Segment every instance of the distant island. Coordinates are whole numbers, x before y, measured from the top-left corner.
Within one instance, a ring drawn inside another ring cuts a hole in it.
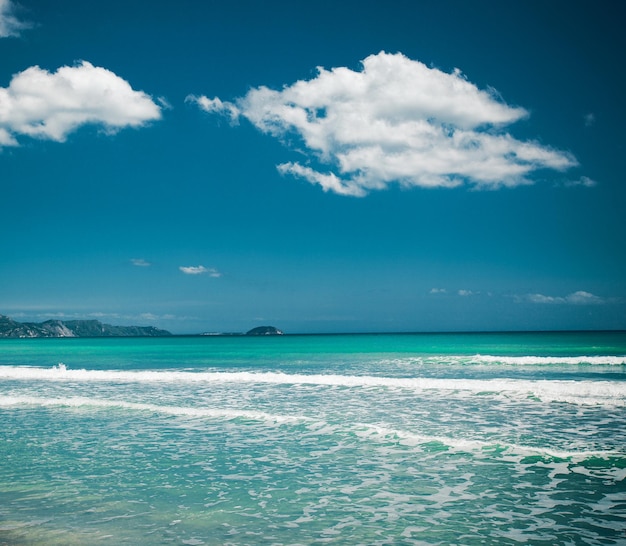
[[[103,323],[97,320],[72,320],[68,321],[52,320],[38,323],[30,322],[19,322],[0,314],[0,338],[69,338],[92,337],[157,337],[174,336],[169,331],[150,326],[117,326]],[[234,336],[262,336],[283,335],[282,331],[272,326],[258,326],[244,333],[206,333],[200,335]]]
[[[260,326],[252,329],[244,333],[242,332],[206,332],[200,335],[205,336],[260,336],[281,335],[285,335],[282,331],[272,326]]]
[[[260,326],[250,330],[245,334],[248,336],[275,335],[283,335],[282,331],[272,326]]]
[[[103,323],[97,320],[73,320],[69,321],[51,320],[39,323],[26,322],[22,323],[15,321],[5,315],[0,315],[0,338],[46,338],[69,337],[153,337],[172,336],[170,332],[150,326],[116,326]]]

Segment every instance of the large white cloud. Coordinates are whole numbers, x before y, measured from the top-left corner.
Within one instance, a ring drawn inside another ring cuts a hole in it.
[[[31,27],[28,23],[21,21],[13,15],[13,6],[11,0],[0,0],[0,38],[15,36],[18,36],[21,30]]]
[[[408,187],[452,187],[468,182],[477,187],[513,186],[531,183],[530,173],[538,169],[565,170],[578,164],[573,155],[530,141],[519,141],[504,130],[506,126],[527,116],[527,110],[502,103],[494,91],[481,90],[469,81],[457,70],[447,73],[401,55],[382,52],[363,59],[361,72],[346,68],[320,69],[317,77],[307,81],[299,81],[278,91],[263,87],[251,89],[245,96],[230,102],[204,96],[187,97],[207,112],[222,112],[234,121],[243,116],[265,133],[281,138],[295,134],[301,138],[309,157],[324,165],[328,170],[322,173],[309,163],[287,162],[278,166],[280,172],[300,177],[338,194],[361,196],[374,189],[382,189],[395,182]]]
[[[0,145],[16,145],[18,135],[49,139],[61,142],[65,140],[68,134],[85,124],[96,124],[102,126],[111,133],[125,127],[139,127],[150,121],[161,119],[161,109],[145,92],[133,90],[129,83],[107,69],[94,66],[88,62],[83,61],[75,66],[65,66],[52,73],[35,66],[14,75],[8,87],[0,89]]]

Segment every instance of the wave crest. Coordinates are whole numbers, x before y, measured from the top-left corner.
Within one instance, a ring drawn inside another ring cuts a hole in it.
[[[534,397],[543,402],[561,402],[586,405],[602,405],[626,407],[626,382],[602,380],[531,380],[506,378],[488,379],[396,377],[326,374],[291,374],[280,372],[200,372],[159,370],[128,371],[114,370],[72,370],[60,364],[52,368],[21,367],[17,366],[0,367],[0,379],[28,381],[97,382],[119,382],[192,384],[203,383],[238,383],[270,385],[310,385],[322,387],[403,389],[419,392],[443,392],[447,395],[482,395],[503,396],[527,400]]]

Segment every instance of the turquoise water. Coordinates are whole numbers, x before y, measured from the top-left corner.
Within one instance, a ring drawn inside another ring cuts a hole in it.
[[[626,333],[530,333],[526,334],[465,334],[244,337],[208,337],[0,340],[0,544],[22,545],[161,544],[215,545],[286,544],[626,544]]]

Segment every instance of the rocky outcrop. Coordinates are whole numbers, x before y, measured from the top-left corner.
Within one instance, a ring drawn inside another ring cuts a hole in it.
[[[171,336],[170,332],[153,327],[129,326],[116,326],[102,323],[97,320],[74,320],[70,321],[50,320],[40,323],[27,322],[21,323],[0,314],[0,338],[38,338],[43,337],[47,338],[60,337],[126,337],[137,336],[150,337]]]

